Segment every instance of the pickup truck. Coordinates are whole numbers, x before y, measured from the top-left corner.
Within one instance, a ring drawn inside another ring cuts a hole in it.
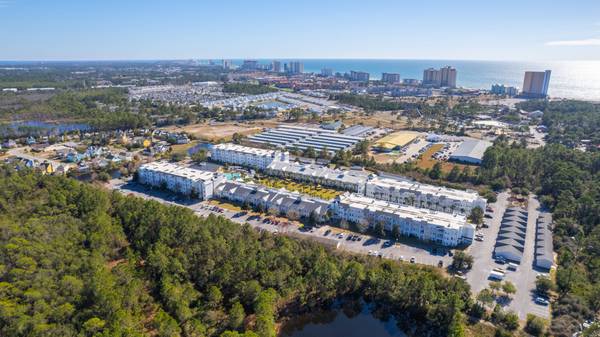
[[[496,271],[491,271],[489,277],[489,278],[494,280],[501,281],[503,280],[505,275],[503,273]]]

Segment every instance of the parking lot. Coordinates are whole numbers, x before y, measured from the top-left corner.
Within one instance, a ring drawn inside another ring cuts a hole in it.
[[[528,313],[546,318],[550,317],[549,306],[535,304],[535,279],[541,272],[534,269],[533,265],[535,237],[535,222],[539,214],[539,203],[535,197],[531,196],[528,201],[528,223],[525,247],[522,260],[516,271],[509,271],[506,264],[497,264],[492,256],[502,217],[505,209],[509,206],[509,193],[499,193],[497,202],[490,206],[494,212],[486,212],[493,217],[484,219],[490,228],[482,228],[476,232],[483,234],[483,241],[474,241],[467,251],[474,257],[473,269],[466,276],[474,294],[488,287],[490,281],[489,276],[494,268],[500,268],[506,271],[504,280],[512,282],[517,287],[517,292],[512,296],[512,300],[506,305],[506,309],[515,311],[521,319],[525,319]]]
[[[409,261],[413,258],[415,263],[425,264],[433,266],[438,266],[441,260],[444,267],[448,266],[453,259],[448,254],[448,249],[440,247],[433,249],[431,245],[408,239],[400,243],[378,238],[363,234],[354,233],[350,231],[326,225],[312,230],[301,228],[299,223],[287,221],[278,217],[279,223],[266,222],[265,218],[273,219],[274,217],[247,211],[236,211],[213,205],[209,201],[193,202],[179,198],[171,193],[158,191],[133,183],[128,183],[118,180],[112,180],[109,184],[111,188],[118,190],[125,194],[129,194],[148,199],[156,200],[162,203],[187,207],[191,209],[200,216],[207,216],[211,214],[220,215],[240,224],[247,223],[258,229],[276,233],[309,238],[326,239],[331,242],[333,240],[338,242],[337,249],[354,253],[377,256],[389,259]],[[360,240],[348,240],[348,235],[360,236]]]
[[[428,244],[409,239],[402,242],[394,242],[326,225],[318,228],[302,228],[299,223],[249,211],[232,210],[212,204],[208,201],[192,202],[181,199],[168,192],[160,192],[135,184],[126,184],[121,181],[115,180],[109,185],[125,194],[130,194],[164,203],[188,207],[201,217],[211,214],[220,215],[240,224],[247,223],[260,230],[298,237],[313,238],[317,241],[326,241],[330,246],[334,243],[338,250],[409,262],[414,258],[415,263],[437,266],[441,262],[445,269],[452,261],[447,248],[440,247],[434,248]],[[535,231],[535,221],[539,213],[539,202],[533,197],[529,197],[528,208],[529,213],[527,237],[523,259],[516,271],[508,271],[505,264],[496,264],[492,255],[502,216],[509,203],[509,194],[505,192],[498,195],[498,201],[489,205],[493,212],[487,212],[492,218],[484,218],[489,227],[478,230],[476,234],[483,234],[483,240],[474,242],[466,251],[474,257],[473,268],[465,276],[475,295],[490,284],[489,274],[495,267],[506,270],[505,279],[515,284],[517,291],[510,303],[505,303],[506,309],[513,310],[524,320],[528,312],[547,319],[550,315],[549,306],[535,304],[535,280],[540,272],[533,268],[533,255]],[[355,236],[354,240],[349,240],[347,236]],[[267,220],[276,218],[277,222]]]

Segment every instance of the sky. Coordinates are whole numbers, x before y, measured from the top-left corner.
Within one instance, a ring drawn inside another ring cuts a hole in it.
[[[600,60],[600,0],[511,0],[497,1],[475,0],[273,0],[68,0],[0,0],[0,60],[118,60],[141,59],[305,58],[439,59],[540,61],[555,60]]]

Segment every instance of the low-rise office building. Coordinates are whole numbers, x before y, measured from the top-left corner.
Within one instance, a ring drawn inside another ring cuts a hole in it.
[[[484,211],[487,204],[486,199],[480,197],[478,193],[473,191],[466,191],[419,183],[414,181],[406,180],[399,180],[383,178],[372,178],[366,184],[365,195],[368,197],[387,201],[395,203],[446,212],[455,213],[469,214],[473,208],[479,207]]]
[[[267,213],[275,215],[282,215],[294,220],[302,218],[307,219],[312,219],[318,222],[325,221],[328,213],[329,206],[329,202],[320,199],[304,196],[300,194],[287,191],[261,187],[254,185],[238,182],[229,181],[217,187],[215,191],[215,196],[238,203],[251,205],[258,208]]]
[[[361,171],[351,170],[345,170],[333,169],[326,166],[310,164],[304,164],[293,162],[283,162],[277,161],[272,163],[267,168],[265,172],[270,175],[318,184],[325,186],[351,191],[358,193],[364,194],[366,181],[368,180],[370,173]]]
[[[337,197],[331,206],[333,216],[338,219],[368,226],[373,226],[378,223],[382,224],[387,231],[391,231],[397,226],[402,235],[415,237],[421,240],[432,242],[446,246],[455,246],[472,243],[475,230],[474,226],[468,223],[464,215],[445,213],[392,203],[355,194],[346,193]]]
[[[289,153],[286,152],[262,149],[249,147],[228,143],[226,144],[218,144],[213,146],[210,151],[212,160],[219,162],[250,167],[263,170],[272,163],[276,161],[287,162],[289,161]]]
[[[205,200],[211,198],[213,195],[215,187],[225,182],[226,178],[223,174],[190,168],[166,162],[152,162],[141,166],[138,170],[138,179],[140,183],[158,187],[164,187],[175,192],[187,195],[197,195],[200,199]]]

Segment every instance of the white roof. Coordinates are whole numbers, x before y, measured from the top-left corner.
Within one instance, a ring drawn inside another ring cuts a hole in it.
[[[268,166],[268,169],[274,170],[318,178],[332,180],[337,180],[346,183],[364,185],[366,182],[370,173],[352,170],[346,170],[332,169],[326,166],[309,164],[303,164],[292,162],[285,162],[275,161]]]
[[[367,182],[369,184],[386,189],[406,190],[421,194],[429,194],[443,199],[443,197],[454,200],[461,200],[469,202],[474,202],[481,198],[477,192],[452,189],[446,187],[430,185],[408,180],[398,180],[386,178],[375,178]]]
[[[214,179],[216,174],[213,172],[205,171],[182,166],[175,164],[162,161],[144,164],[139,169],[158,172],[175,176],[189,179],[193,181],[210,181]]]
[[[429,223],[447,228],[458,229],[463,227],[472,225],[467,223],[465,215],[447,213],[409,206],[392,203],[385,201],[371,198],[356,194],[346,193],[338,197],[340,204],[349,207],[359,209],[367,209],[371,212],[381,212],[389,214],[393,214],[399,217],[425,221]]]
[[[277,151],[271,150],[263,149],[243,146],[231,143],[225,143],[223,144],[218,144],[213,146],[214,149],[217,149],[242,153],[255,155],[260,156],[273,156]]]

